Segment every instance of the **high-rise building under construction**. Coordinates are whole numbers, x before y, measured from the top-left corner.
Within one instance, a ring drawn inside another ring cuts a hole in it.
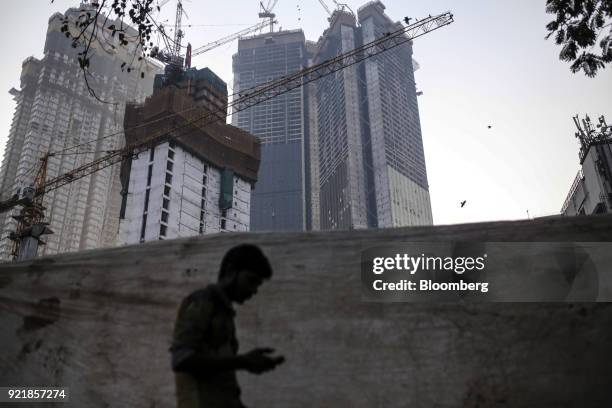
[[[309,151],[319,153],[310,172],[310,191],[319,196],[318,209],[313,205],[313,212],[319,211],[319,217],[313,217],[313,229],[336,229],[422,225],[433,224],[418,110],[411,41],[314,82],[310,96],[315,99],[309,105]],[[315,64],[387,35],[397,29],[400,23],[393,22],[384,12],[385,6],[379,1],[372,1],[360,8],[356,15],[342,9],[335,10],[329,19],[330,25],[318,41],[311,63]]]
[[[134,146],[149,141],[150,150],[124,160],[121,175],[123,200],[121,213],[120,244],[128,244],[222,232],[249,232],[251,190],[257,179],[260,154],[260,141],[252,135],[225,122],[227,103],[227,85],[209,69],[190,68],[172,76],[160,75],[156,77],[153,95],[147,98],[144,104],[127,104],[125,116],[125,136],[129,146]]]
[[[350,228],[389,227],[432,224],[432,218],[418,108],[412,54],[412,43],[408,42],[354,66],[350,66],[314,82],[234,115],[233,124],[259,137],[262,142],[261,167],[252,200],[251,215],[251,230],[345,229]],[[240,40],[237,53],[234,57],[234,92],[237,96],[247,94],[250,88],[292,73],[307,65],[317,64],[395,31],[400,26],[385,14],[385,6],[379,1],[372,1],[360,8],[356,15],[340,7],[331,14],[329,27],[316,44],[306,41],[301,30],[268,33]]]
[[[89,83],[100,99],[112,103],[103,103],[90,96],[76,57],[81,48],[73,48],[69,39],[61,32],[62,20],[78,18],[82,10],[93,5],[84,2],[80,8],[69,9],[65,14],[55,13],[49,20],[43,59],[30,57],[23,62],[20,90],[12,89],[16,107],[0,172],[0,196],[5,199],[15,194],[17,190],[32,183],[42,156],[49,152],[56,152],[48,160],[47,179],[66,173],[82,164],[88,163],[123,145],[124,139],[122,132],[125,102],[129,100],[142,101],[152,90],[153,76],[160,71],[160,67],[134,58],[135,48],[133,43],[125,47],[115,46],[112,52],[107,52],[116,39],[104,30],[98,30],[99,41],[91,43],[93,53],[89,68]],[[119,175],[119,166],[111,166],[45,194],[44,202],[46,219],[54,233],[45,237],[46,244],[39,249],[38,254],[43,255],[116,245],[121,201]],[[0,231],[4,239],[14,229],[16,222],[8,212],[0,215]],[[10,259],[12,241],[3,239],[0,244],[0,259]],[[128,72],[130,61],[137,61]]]
[[[305,88],[300,87],[233,115],[232,124],[258,137],[261,141],[261,160],[257,182],[251,198],[250,225],[251,231],[300,231],[306,229],[305,198],[305,173],[304,150],[306,133],[304,120]],[[250,88],[298,71],[306,66],[307,60],[304,33],[300,30],[267,33],[241,39],[238,45],[238,52],[233,58],[234,85],[233,90],[236,96],[248,93]]]

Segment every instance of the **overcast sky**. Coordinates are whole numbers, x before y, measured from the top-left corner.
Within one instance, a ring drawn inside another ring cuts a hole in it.
[[[515,0],[511,2],[496,0],[434,0],[424,1],[386,0],[387,14],[398,21],[405,16],[420,17],[452,10],[456,22],[414,41],[414,57],[422,67],[416,72],[417,87],[424,93],[418,99],[434,223],[441,224],[524,218],[558,213],[579,167],[578,148],[572,116],[588,114],[593,120],[603,113],[612,123],[612,68],[608,68],[593,79],[569,71],[568,64],[558,60],[559,48],[551,41],[545,41],[545,24],[553,18],[545,13],[545,0]],[[15,105],[7,90],[18,87],[22,60],[31,55],[42,57],[48,18],[55,12],[62,12],[79,2],[64,0],[22,0],[4,4],[0,19],[5,35],[0,36],[0,47],[3,59],[0,69],[0,150],[2,157]],[[258,21],[259,0],[235,0],[224,2],[205,0],[185,0],[184,5],[188,14],[187,40],[197,47],[240,30]],[[302,28],[308,40],[316,40],[327,26],[327,14],[317,0],[279,0],[275,10],[279,24],[284,29]],[[234,42],[193,59],[192,66],[209,67],[228,83],[232,84],[231,57],[238,47]],[[175,0],[170,0],[160,18],[173,20]],[[345,0],[355,12],[364,2]],[[462,209],[458,203],[468,200]]]

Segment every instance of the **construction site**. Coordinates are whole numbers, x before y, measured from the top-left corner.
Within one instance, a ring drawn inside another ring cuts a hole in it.
[[[63,42],[63,23],[74,14],[103,10],[104,3],[90,2],[50,18],[44,58],[24,61],[20,90],[12,90],[17,106],[0,175],[0,301],[1,341],[0,387],[66,387],[70,391],[69,405],[81,407],[175,407],[175,385],[169,361],[173,324],[183,296],[216,281],[220,263],[229,249],[243,242],[259,246],[268,257],[274,273],[253,301],[240,308],[235,321],[241,350],[272,344],[287,360],[278,370],[260,377],[238,373],[243,399],[248,406],[309,407],[532,407],[609,406],[612,369],[607,358],[612,340],[612,283],[610,246],[612,226],[612,129],[601,116],[599,127],[574,117],[581,146],[579,172],[559,216],[522,220],[434,226],[419,116],[413,42],[455,23],[452,11],[419,18],[391,19],[380,1],[368,2],[356,10],[335,1],[333,9],[320,0],[330,23],[317,42],[306,40],[303,30],[275,30],[277,0],[260,3],[259,23],[196,48],[185,42],[185,4],[179,0],[160,44],[127,77],[117,55],[105,50],[115,37],[94,44],[92,84],[73,79],[81,74],[71,65],[78,54]],[[494,289],[490,298],[449,297],[440,302],[373,301],[367,297],[365,252],[411,243],[449,243],[453,256],[464,255],[462,243],[481,243],[497,264],[485,278]],[[234,78],[231,86],[209,68],[192,66],[193,58],[238,39],[233,61]],[[549,276],[560,277],[562,290],[545,290]],[[504,255],[497,243],[508,243],[513,250]],[[109,22],[96,16],[92,30]],[[106,104],[101,99],[113,97],[121,103]],[[548,243],[550,247],[531,246],[531,242]],[[170,1],[158,1],[158,10]]]
[[[100,171],[115,171],[109,178],[115,184],[118,174],[114,165],[123,161],[121,220],[125,215],[128,202],[135,208],[138,199],[127,200],[130,165],[140,155],[150,151],[150,159],[154,159],[154,151],[163,142],[179,142],[188,150],[199,152],[202,163],[210,164],[221,172],[227,171],[241,175],[244,185],[251,183],[250,190],[255,189],[255,198],[260,190],[256,186],[261,149],[266,153],[277,142],[258,136],[263,145],[259,148],[255,139],[248,141],[248,134],[241,136],[238,128],[223,124],[230,113],[236,118],[245,110],[257,114],[257,105],[273,102],[284,95],[302,89],[309,83],[321,83],[324,89],[329,88],[320,78],[343,76],[344,88],[353,87],[353,98],[357,97],[359,84],[348,80],[357,74],[357,66],[367,69],[367,61],[377,55],[410,46],[414,39],[452,23],[453,17],[451,13],[432,16],[406,26],[386,20],[395,30],[373,35],[361,47],[356,43],[338,50],[339,54],[334,57],[328,51],[300,70],[263,83],[239,84],[231,99],[227,96],[227,85],[210,71],[198,70],[190,67],[192,57],[207,50],[210,46],[201,47],[194,50],[188,44],[185,55],[181,54],[183,5],[179,0],[176,10],[174,43],[163,50],[153,49],[152,54],[165,65],[165,74],[156,74],[153,95],[146,100],[142,109],[127,104],[124,126],[125,138],[121,141],[117,132],[56,151],[51,148],[19,178],[30,178],[30,183],[22,179],[16,193],[0,204],[3,215],[19,206],[19,214],[7,219],[7,226],[16,226],[10,236],[13,246],[10,253],[13,259],[24,260],[37,256],[39,244],[47,244],[41,237],[46,236],[49,244],[75,234],[62,230],[56,234],[45,218],[46,205],[55,208],[55,200],[43,198],[55,191],[68,192],[74,182],[96,178]],[[428,224],[432,217],[419,221],[401,213],[404,209],[388,207],[390,194],[405,188],[402,183],[414,183],[394,169],[403,166],[404,160],[398,161],[396,149],[376,151],[381,144],[366,140],[377,136],[359,125],[358,111],[353,118],[347,116],[346,140],[331,140],[330,152],[324,153],[323,140],[326,125],[322,124],[308,138],[298,139],[303,153],[298,154],[297,163],[305,159],[305,142],[321,145],[322,158],[334,152],[344,144],[351,147],[342,153],[343,161],[327,166],[325,161],[318,160],[321,170],[308,166],[308,177],[297,183],[324,193],[316,207],[328,214],[327,228],[357,228]],[[99,145],[113,139],[115,145],[125,145],[120,149],[96,151],[93,160],[65,173],[53,163],[65,155],[80,155],[79,149],[84,146]],[[229,230],[249,230],[250,197],[246,188],[241,200],[243,204],[242,217],[235,210],[232,217],[226,216],[232,205],[231,193],[227,203],[210,216],[222,224],[242,225]],[[185,217],[194,218],[205,224],[206,212],[203,206],[207,198],[201,194],[207,187],[200,181],[190,189],[200,191],[200,199],[192,198],[191,203],[197,205],[200,211],[193,211]],[[339,19],[352,18],[354,26],[354,13],[340,5],[330,16],[331,31]],[[306,175],[306,162],[293,169],[279,168],[259,183],[264,183],[287,172]],[[98,208],[109,217],[118,216],[109,212],[117,209],[117,195],[115,190],[109,194],[113,202]],[[273,14],[268,11],[275,5],[270,3],[260,16],[273,28]],[[192,226],[181,235],[176,231],[169,235],[174,238],[204,232]],[[193,127],[212,129],[210,133],[218,135],[210,139],[205,130],[202,137],[189,130]],[[146,194],[140,229],[145,231],[149,192]],[[369,176],[349,169],[353,166],[378,169]],[[425,190],[425,204],[410,203],[420,212],[429,211],[428,196]],[[288,152],[275,148],[277,154],[269,160],[293,157]],[[101,245],[133,243],[138,241],[117,238]],[[379,1],[359,10],[364,13],[374,6],[380,14],[384,8]],[[368,134],[363,142],[372,146],[373,151],[363,156],[362,134]],[[235,35],[219,41],[218,45],[247,34],[244,30]],[[388,180],[385,185],[377,186],[379,194],[374,194],[374,180]],[[174,197],[180,201],[184,196],[166,192],[167,199]],[[99,228],[110,224],[97,219],[93,222]],[[304,206],[304,195],[299,202],[293,203],[292,207]],[[226,148],[212,144],[212,140],[222,141]],[[272,195],[275,202],[283,203],[282,196]],[[153,190],[150,185],[152,166],[149,171],[147,189]],[[170,188],[172,173],[170,169],[166,179]],[[323,39],[320,47],[326,50],[328,42]],[[226,229],[219,227],[205,230],[215,232]],[[252,32],[262,28],[261,24],[251,28]],[[405,217],[402,221],[393,221],[393,217]],[[346,100],[347,106],[354,106],[354,101]],[[163,213],[158,209],[154,214],[159,218]],[[49,252],[41,248],[43,254],[59,252],[56,250]],[[109,191],[107,186],[96,194]],[[375,163],[382,157],[387,157],[381,163]],[[174,214],[172,220],[182,222]],[[87,249],[81,241],[80,249]],[[320,174],[320,179],[315,179],[314,174]],[[350,173],[359,177],[346,177]],[[329,172],[338,175],[330,178]],[[136,210],[127,209],[134,215]],[[272,217],[277,216],[273,208]],[[393,159],[395,164],[386,163]],[[89,209],[93,206],[82,204]],[[162,182],[158,187],[163,190]]]

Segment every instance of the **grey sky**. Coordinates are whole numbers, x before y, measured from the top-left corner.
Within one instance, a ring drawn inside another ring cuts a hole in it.
[[[435,224],[526,218],[528,209],[531,217],[558,213],[578,169],[578,148],[571,116],[588,114],[594,119],[604,113],[612,123],[612,69],[608,68],[593,79],[569,72],[568,64],[558,61],[558,47],[551,41],[545,41],[545,24],[553,18],[544,11],[545,0],[516,0],[512,2],[484,0],[456,1],[446,0],[414,1],[386,0],[387,14],[398,21],[405,16],[420,17],[452,10],[456,23],[415,40],[414,57],[422,67],[416,74],[417,88],[423,91],[419,104],[428,176]],[[14,109],[14,103],[7,90],[18,86],[22,61],[29,55],[42,56],[48,17],[55,11],[64,11],[77,1],[24,0],[19,2],[6,2],[0,21],[6,35],[0,37],[3,60],[0,71],[0,148],[3,153]],[[191,0],[184,3],[188,16],[187,39],[196,47],[225,36],[257,22],[258,0],[235,0],[223,3],[206,0]],[[282,29],[303,28],[308,39],[315,41],[327,25],[326,14],[317,0],[279,0],[275,10]],[[235,42],[195,58],[192,65],[209,67],[231,85],[232,81],[231,58],[237,47]],[[162,19],[173,19],[175,1],[166,4]],[[346,1],[354,11],[362,5],[362,1]],[[467,200],[465,207],[460,208],[459,201]]]

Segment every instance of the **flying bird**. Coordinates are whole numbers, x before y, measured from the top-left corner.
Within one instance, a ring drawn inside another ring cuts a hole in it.
[[[492,125],[489,125],[487,126],[489,130],[490,129],[492,128]]]
[[[413,19],[409,17],[405,17],[404,20],[404,22],[408,25],[410,25],[410,20],[411,20]]]
[[[460,203],[460,205],[462,209],[465,205],[467,200],[465,200]]]

